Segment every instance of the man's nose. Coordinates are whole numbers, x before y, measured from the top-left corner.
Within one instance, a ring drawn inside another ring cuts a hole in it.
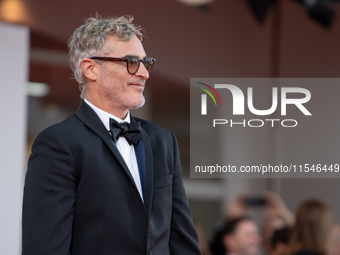
[[[143,78],[143,80],[147,80],[149,77],[149,73],[147,69],[145,67],[143,62],[141,62],[138,70],[136,74],[135,75]]]

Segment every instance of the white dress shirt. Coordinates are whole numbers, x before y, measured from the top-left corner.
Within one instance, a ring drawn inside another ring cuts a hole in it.
[[[117,148],[124,160],[134,180],[141,197],[143,201],[143,197],[141,184],[139,172],[138,167],[134,146],[129,144],[125,138],[126,137],[119,137],[116,143],[115,144]],[[84,100],[96,113],[101,120],[108,131],[109,133],[110,129],[110,123],[109,119],[111,118],[116,120],[119,123],[123,122],[127,122],[130,123],[130,115],[129,111],[125,119],[123,120],[98,108],[89,102],[88,100],[84,99]]]

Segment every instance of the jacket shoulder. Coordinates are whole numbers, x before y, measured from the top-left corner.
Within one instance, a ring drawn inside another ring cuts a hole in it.
[[[172,132],[154,123],[147,121],[146,120],[134,117],[135,120],[140,122],[141,124],[141,126],[146,132],[150,138],[155,138],[160,136],[164,138],[169,138],[173,139],[174,135]]]
[[[46,139],[50,137],[59,137],[63,139],[64,140],[75,138],[76,134],[78,133],[77,130],[79,131],[83,125],[74,115],[75,114],[71,114],[70,116],[63,121],[52,125],[46,128],[39,133],[36,139],[37,140]]]

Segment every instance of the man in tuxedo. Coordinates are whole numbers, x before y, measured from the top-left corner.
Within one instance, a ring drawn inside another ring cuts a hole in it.
[[[142,38],[141,30],[132,23],[132,17],[123,17],[109,19],[91,18],[75,31],[69,42],[69,58],[74,75],[81,89],[82,102],[76,113],[71,115],[63,122],[50,127],[40,133],[33,144],[25,182],[23,206],[23,255],[168,255],[200,255],[197,237],[184,189],[176,138],[172,133],[152,123],[131,116],[129,110],[141,107],[144,103],[143,91],[150,72],[155,62],[153,58],[147,57],[141,42]]]

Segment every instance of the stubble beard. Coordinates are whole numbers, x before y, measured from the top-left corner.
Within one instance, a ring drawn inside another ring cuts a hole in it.
[[[116,107],[126,110],[133,109],[137,109],[141,107],[145,104],[145,98],[142,91],[139,93],[135,93],[131,95],[128,93],[120,90],[118,91],[113,91],[112,86],[102,85],[101,88],[101,92],[104,97],[109,99]]]
[[[129,104],[126,104],[126,107],[129,109],[137,109],[142,107],[145,103],[145,98],[143,94],[141,93],[142,94],[138,95],[138,99],[137,97],[134,101],[129,102]]]

